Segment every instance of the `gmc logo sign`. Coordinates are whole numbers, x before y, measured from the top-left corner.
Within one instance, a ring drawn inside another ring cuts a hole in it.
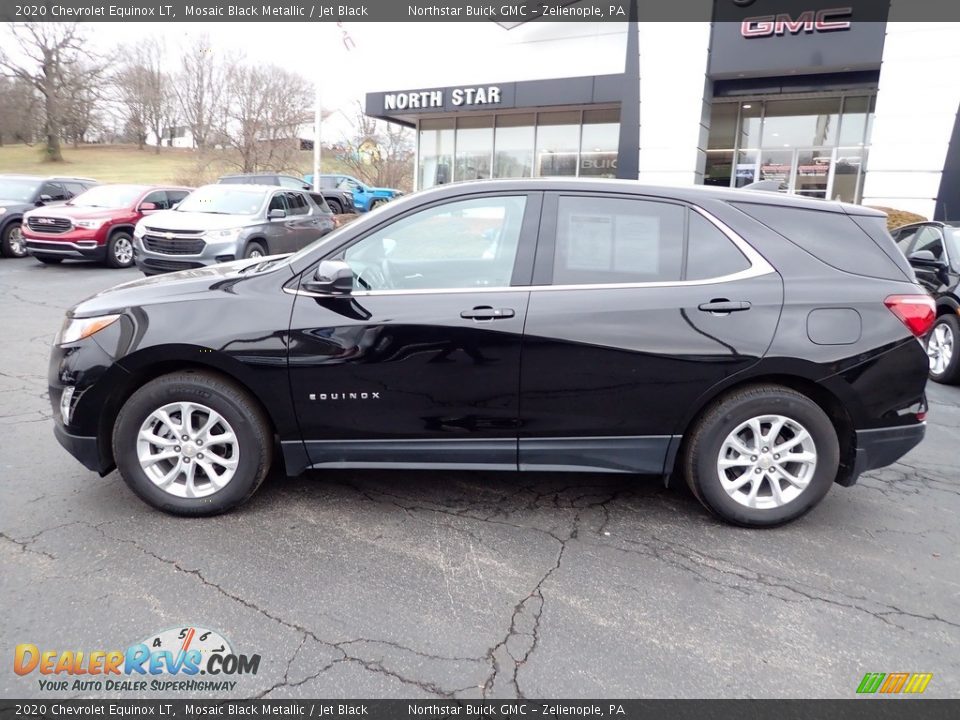
[[[853,11],[851,7],[843,7],[816,11],[811,10],[801,13],[796,19],[787,14],[770,15],[748,18],[742,22],[741,33],[744,38],[753,38],[790,35],[795,35],[800,33],[829,32],[850,29],[852,22],[841,18],[851,18]]]

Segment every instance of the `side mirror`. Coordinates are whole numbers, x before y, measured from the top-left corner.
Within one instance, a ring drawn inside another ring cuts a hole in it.
[[[268,220],[284,219],[286,216],[286,211],[282,209],[271,209],[268,214]]]
[[[139,207],[139,211],[144,212],[155,211],[157,208],[156,204],[151,202],[143,202]]]
[[[926,267],[940,267],[946,265],[943,261],[939,259],[929,250],[921,250],[911,254],[908,259],[910,263]]]
[[[324,260],[319,265],[312,279],[305,281],[302,286],[307,292],[331,295],[348,295],[352,293],[354,282],[354,273],[346,262],[339,260]]]
[[[44,204],[52,201],[52,196],[45,194],[41,194],[37,203],[38,206],[42,206]]]

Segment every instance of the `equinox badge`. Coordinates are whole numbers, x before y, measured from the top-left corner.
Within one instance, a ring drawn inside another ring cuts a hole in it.
[[[380,392],[363,392],[359,393],[353,392],[346,393],[340,392],[335,393],[310,393],[308,398],[312,401],[343,400],[380,400]]]

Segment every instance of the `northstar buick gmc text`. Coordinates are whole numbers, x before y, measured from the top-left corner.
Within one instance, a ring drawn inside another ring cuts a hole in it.
[[[683,477],[707,509],[729,522],[763,527],[790,521],[814,507],[834,483],[851,486],[862,472],[895,462],[924,438],[928,358],[920,339],[935,320],[934,305],[886,230],[883,214],[866,208],[758,192],[644,187],[633,182],[535,179],[450,184],[394,201],[290,256],[240,261],[127,283],[96,295],[71,309],[53,348],[48,379],[59,441],[87,467],[104,474],[116,466],[132,491],[159,509],[188,516],[227,511],[251,496],[276,460],[292,476],[310,468],[433,468],[618,472]]]

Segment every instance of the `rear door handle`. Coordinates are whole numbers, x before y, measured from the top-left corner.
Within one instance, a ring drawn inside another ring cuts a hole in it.
[[[745,301],[733,301],[726,299],[714,299],[709,302],[703,303],[698,306],[699,310],[718,314],[745,311],[750,309],[752,303]]]
[[[511,318],[515,316],[515,311],[510,308],[494,308],[487,306],[482,306],[463,311],[459,314],[463,319],[484,320],[490,320]]]

